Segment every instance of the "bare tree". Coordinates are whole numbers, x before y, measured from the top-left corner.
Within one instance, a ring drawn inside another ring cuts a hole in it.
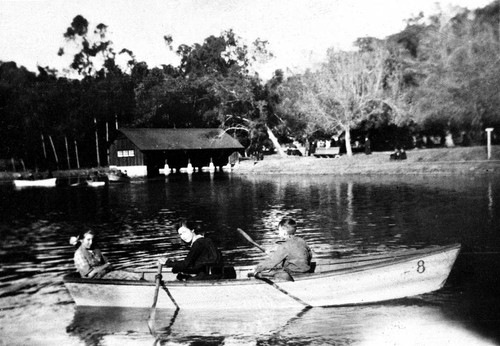
[[[303,78],[304,87],[302,92],[300,109],[302,113],[307,115],[310,121],[316,124],[323,129],[329,131],[333,130],[345,132],[346,149],[347,155],[352,156],[352,151],[350,140],[350,129],[370,114],[375,111],[374,106],[380,107],[384,104],[390,104],[386,91],[388,80],[384,66],[388,55],[388,51],[380,47],[372,51],[362,52],[337,52],[330,50],[328,54],[328,59],[317,72],[305,74]]]

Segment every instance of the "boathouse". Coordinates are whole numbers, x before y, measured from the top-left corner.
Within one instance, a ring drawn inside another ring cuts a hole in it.
[[[179,171],[183,168],[191,167],[200,170],[204,167],[212,167],[211,163],[220,169],[228,164],[230,155],[236,152],[242,153],[245,149],[238,141],[226,133],[223,129],[213,128],[204,129],[198,128],[183,129],[159,128],[123,128],[118,130],[118,134],[110,146],[109,155],[109,162],[110,168],[117,168],[127,172],[131,176],[154,176],[159,174],[164,168]]]

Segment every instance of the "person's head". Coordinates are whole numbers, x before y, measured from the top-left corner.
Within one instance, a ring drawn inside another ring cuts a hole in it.
[[[197,235],[202,234],[201,227],[189,221],[185,220],[181,220],[178,225],[177,230],[180,237],[183,241],[187,243],[191,243],[195,235]]]
[[[81,245],[87,249],[92,249],[93,247],[94,242],[94,238],[96,234],[93,230],[89,229],[88,229],[79,234],[77,237],[71,237],[70,240],[70,244],[75,245],[81,244]]]
[[[296,233],[296,221],[293,219],[288,217],[284,217],[280,222],[278,225],[278,232],[280,237],[285,238],[286,238]]]

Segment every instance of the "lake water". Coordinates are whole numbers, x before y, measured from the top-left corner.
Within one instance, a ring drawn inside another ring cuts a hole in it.
[[[228,174],[197,173],[170,175],[165,180],[141,181],[101,188],[79,188],[64,186],[15,190],[10,184],[0,184],[0,345],[195,345],[200,344],[223,345],[497,345],[500,341],[500,177],[403,177],[269,176],[247,177]],[[305,238],[313,249],[315,258],[329,258],[461,242],[463,247],[445,287],[437,292],[407,299],[371,305],[334,308],[316,308],[299,311],[159,311],[157,317],[158,333],[150,334],[147,324],[150,309],[123,309],[76,307],[62,283],[62,276],[73,269],[72,259],[74,248],[68,244],[69,237],[77,234],[83,225],[99,231],[99,246],[113,263],[121,267],[154,266],[157,258],[163,256],[182,258],[188,250],[179,243],[174,226],[181,217],[201,221],[210,236],[223,251],[226,261],[238,264],[256,264],[264,255],[242,239],[234,229],[242,228],[263,247],[271,246],[277,240],[276,225],[283,216],[291,216],[299,222],[298,235]]]

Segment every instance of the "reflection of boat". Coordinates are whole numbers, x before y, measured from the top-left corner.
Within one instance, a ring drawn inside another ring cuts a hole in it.
[[[245,338],[270,335],[280,329],[303,312],[303,308],[298,309],[250,310],[207,310],[203,311],[188,309],[161,309],[156,312],[154,326],[155,336],[160,339],[179,340],[189,337]],[[107,336],[107,340],[111,343],[112,336],[127,335],[133,334],[137,338],[143,337],[151,340],[151,335],[147,323],[151,312],[151,308],[83,307],[77,306],[73,320],[67,328],[68,332],[83,339]]]
[[[57,178],[50,178],[48,179],[42,179],[32,180],[26,179],[28,180],[17,179],[13,181],[15,186],[18,187],[51,187],[56,186],[56,182]]]
[[[407,299],[396,302],[389,302],[384,304],[327,308],[298,309],[232,310],[220,310],[160,309],[156,312],[153,335],[158,340],[171,344],[181,345],[204,344],[215,339],[214,344],[279,345],[292,344],[296,345],[307,344],[401,345],[412,344],[435,345],[493,345],[471,329],[467,322],[448,313],[448,304],[441,305],[422,299]],[[151,344],[151,336],[147,323],[151,312],[150,308],[129,308],[85,307],[77,306],[71,323],[65,330],[71,335],[79,338],[89,344],[120,344],[125,338],[133,338],[135,344]]]
[[[109,182],[130,182],[131,178],[125,173],[120,170],[116,169],[114,169],[107,172],[106,172]]]
[[[157,304],[157,308],[206,309],[262,309],[305,306],[332,306],[369,303],[406,297],[431,292],[439,289],[444,285],[459,252],[460,244],[426,249],[402,251],[395,253],[372,257],[360,257],[349,259],[341,259],[317,265],[314,273],[295,275],[295,281],[284,281],[260,279],[248,277],[251,267],[236,267],[237,278],[211,281],[177,281],[166,273]],[[151,281],[132,281],[84,279],[75,274],[69,274],[64,277],[64,283],[77,305],[147,307],[151,304],[156,284]]]
[[[102,181],[98,181],[86,180],[87,181],[83,181],[71,184],[70,186],[75,187],[87,187],[85,186],[92,187],[100,187],[105,186],[106,182]]]

